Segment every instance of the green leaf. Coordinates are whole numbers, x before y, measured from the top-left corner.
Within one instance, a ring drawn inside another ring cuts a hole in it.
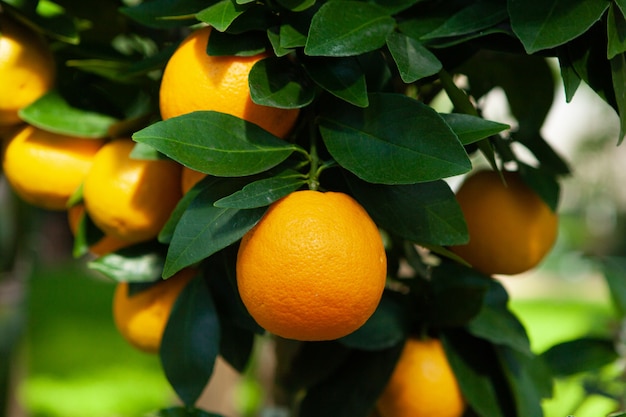
[[[169,277],[181,269],[204,259],[237,241],[260,220],[266,209],[265,207],[246,210],[216,207],[213,204],[220,199],[238,190],[246,183],[241,180],[235,179],[218,179],[206,181],[199,193],[189,205],[178,221],[169,246],[163,273],[163,277]]]
[[[472,336],[457,328],[451,328],[441,332],[441,338],[445,349],[446,355],[469,406],[480,416],[499,417],[505,417],[516,416],[513,401],[508,385],[498,364],[498,359],[493,346],[486,341]]]
[[[196,408],[191,408],[183,406],[176,406],[168,408],[159,410],[145,415],[144,417],[223,417],[222,415],[204,411]]]
[[[620,130],[618,144],[621,144],[626,133],[626,51],[615,56],[610,60],[611,68],[611,72],[616,101],[620,123]]]
[[[51,132],[73,136],[88,138],[101,138],[109,136],[109,130],[118,120],[110,116],[80,109],[72,106],[56,91],[51,91],[40,98],[30,105],[22,109],[19,113],[21,118],[26,122],[40,128]]]
[[[188,26],[197,22],[195,14],[207,7],[207,1],[203,0],[152,0],[154,1],[143,2],[138,5],[120,8],[120,12],[142,24],[149,27],[161,29],[173,28],[183,26]]]
[[[449,245],[466,243],[468,239],[468,233],[464,218],[454,194],[444,181],[437,181],[407,185],[383,185],[367,183],[350,176],[347,183],[357,199],[380,227],[403,238],[417,243],[435,245]]]
[[[197,19],[210,25],[220,32],[225,31],[237,17],[244,13],[247,7],[239,5],[233,0],[221,0],[195,14]]]
[[[212,31],[211,35],[208,42],[207,53],[212,56],[253,56],[266,52],[266,41],[260,32],[247,32],[240,34],[233,34],[224,32]]]
[[[333,1],[324,4],[313,17],[304,51],[307,55],[318,56],[352,56],[375,50],[383,46],[387,37],[394,27],[395,21],[384,8],[373,4],[348,0],[350,1]]]
[[[481,117],[458,113],[441,113],[440,115],[457,136],[463,145],[474,143],[508,129],[511,129],[509,125],[484,119]]]
[[[400,94],[371,94],[369,98],[370,104],[368,108],[362,109],[347,105],[337,104],[323,114],[320,123],[320,133],[330,153],[339,164],[365,181],[384,184],[408,184],[431,181],[467,172],[472,168],[467,154],[456,136],[435,110],[422,103]]]
[[[617,55],[626,52],[626,20],[622,12],[615,3],[611,3],[608,14],[607,21],[607,35],[608,39],[607,52],[607,58],[612,59]]]
[[[158,242],[166,244],[170,243],[176,227],[180,219],[191,203],[209,181],[214,181],[215,177],[206,177],[200,181],[186,193],[182,197],[177,204],[174,210],[171,214],[168,220],[158,235]]]
[[[557,52],[561,77],[562,80],[567,103],[570,103],[581,83],[581,77],[577,74],[573,65],[567,52],[567,48],[561,47]]]
[[[624,280],[624,276],[626,276],[626,259],[612,256],[613,257],[604,257],[600,259],[600,265],[606,281],[610,290],[610,294],[613,304],[621,317],[626,316],[626,280]]]
[[[615,349],[615,342],[608,338],[586,337],[564,342],[551,347],[542,355],[555,376],[563,377],[585,372],[596,370],[617,360],[619,356]]]
[[[377,308],[372,316],[368,319],[364,325],[352,333],[338,340],[339,342],[348,347],[358,349],[376,351],[390,348],[404,341],[408,335],[409,329],[409,322],[408,307],[405,299],[395,294],[389,292],[385,292]]]
[[[213,372],[215,361],[219,353],[220,335],[220,329],[218,317],[213,303],[212,296],[202,275],[198,275],[190,281],[179,295],[170,314],[163,336],[159,353],[163,370],[171,386],[185,405],[189,407],[193,406],[206,386]]]
[[[313,6],[316,2],[316,0],[277,0],[277,3],[289,10],[296,12],[300,12],[305,10]]]
[[[269,27],[266,33],[271,45],[275,56],[280,57],[287,55],[292,52],[292,48],[285,48],[281,46],[280,31],[280,27]]]
[[[560,184],[557,179],[549,173],[528,165],[521,163],[518,164],[520,174],[523,180],[534,192],[538,194],[545,203],[549,206],[551,210],[556,212],[560,198]]]
[[[283,197],[300,188],[307,182],[304,175],[294,170],[285,170],[272,177],[262,179],[248,184],[238,191],[228,196],[218,200],[214,204],[215,207],[242,209],[249,209],[267,206]]]
[[[532,152],[540,163],[541,169],[553,177],[556,175],[566,175],[570,173],[570,169],[567,163],[538,132],[534,134],[524,131],[520,132],[518,131],[513,136],[516,140]],[[543,190],[557,193],[555,194],[543,194],[547,197],[545,200],[551,207],[558,199],[558,184],[549,187]],[[542,191],[538,187],[537,191]]]
[[[419,41],[399,32],[391,32],[387,38],[386,43],[393,58],[398,68],[402,80],[406,83],[412,83],[423,78],[435,74],[441,70],[442,65],[438,58],[433,54]]]
[[[315,97],[315,90],[310,81],[300,66],[296,65],[286,58],[270,57],[261,60],[254,64],[249,74],[249,78],[250,94],[253,102],[257,104],[285,109],[293,109],[305,107],[311,103]]]
[[[100,257],[88,263],[89,268],[100,272],[117,282],[153,282],[158,279],[160,279],[165,259],[161,249],[155,251],[153,245],[135,245]]]
[[[141,143],[146,143],[176,161],[198,171],[217,176],[247,176],[265,171],[284,161],[298,147],[277,138],[256,125],[227,114],[210,111],[198,111],[155,123],[134,134],[133,139]]]
[[[303,67],[314,82],[322,88],[337,97],[347,102],[360,107],[367,107],[369,102],[365,75],[358,60],[354,57],[332,58],[305,57],[302,61]]]
[[[352,350],[346,359],[329,377],[308,389],[301,403],[298,415],[300,417],[316,417],[323,416],[346,417],[367,416],[374,406],[377,399],[382,392],[396,364],[404,343],[400,343],[395,346],[384,350],[372,351]]]
[[[480,0],[470,4],[459,11],[451,15],[441,26],[425,35],[422,39],[430,39],[463,35],[484,30],[493,26],[507,19],[508,15],[506,4],[499,0]]]
[[[390,14],[395,14],[409,8],[421,0],[373,0],[373,4],[374,3],[381,7],[386,9]]]
[[[551,48],[564,44],[586,32],[592,25],[600,19],[609,6],[610,2],[603,0],[508,0],[508,7],[512,28],[523,44],[527,53],[531,54],[540,50]]]

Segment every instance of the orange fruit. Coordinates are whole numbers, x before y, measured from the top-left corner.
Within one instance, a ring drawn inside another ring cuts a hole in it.
[[[95,255],[102,256],[116,251],[123,248],[131,245],[133,243],[111,236],[105,235],[100,239],[89,247],[89,251]],[[78,204],[69,208],[67,213],[68,217],[68,221],[72,235],[77,235],[79,224],[85,213],[84,205]]]
[[[166,222],[181,197],[180,182],[181,165],[169,160],[148,160],[132,159],[130,155],[135,143],[129,139],[117,139],[106,144],[96,155],[91,168],[85,179],[83,189],[83,197],[86,210],[95,225],[107,235],[133,243],[150,240],[156,237]]]
[[[147,353],[157,353],[160,347],[163,334],[172,309],[179,295],[185,287],[196,274],[196,270],[187,267],[168,279],[160,281],[143,290],[132,295],[129,294],[129,284],[124,282],[117,284],[113,299],[113,316],[115,325],[121,335],[134,347]]]
[[[52,88],[55,80],[55,64],[47,43],[41,36],[29,28],[11,19],[4,14],[0,13],[0,92],[0,125],[10,125],[20,123],[18,111],[32,103]]]
[[[244,304],[257,323],[268,331],[284,338],[313,341],[337,339],[358,329],[372,315],[380,300],[386,281],[386,256],[380,233],[366,211],[351,196],[336,192],[320,192],[307,190],[294,192],[272,204],[257,225],[245,234],[239,247],[236,266],[237,285]]]
[[[456,195],[467,224],[470,239],[468,244],[449,248],[478,270],[486,274],[502,274],[511,275],[524,272],[536,266],[548,253],[556,240],[558,229],[558,216],[534,191],[524,183],[517,172],[504,172],[505,185],[496,171],[482,170],[466,178]]]
[[[103,145],[105,141],[73,137],[53,133],[31,126],[27,126],[21,129],[5,142],[5,149],[2,161],[2,166],[7,179],[12,188],[21,198],[29,203],[42,208],[52,210],[64,210],[69,198],[81,184],[92,165],[93,160],[96,154]]]
[[[388,383],[377,402],[377,409],[382,417],[462,417],[465,407],[465,401],[461,392],[456,378],[449,364],[441,342],[437,339],[422,340],[410,337],[406,342],[397,364]]]
[[[256,124],[278,137],[284,138],[293,127],[299,114],[299,109],[282,109],[255,104],[251,99],[248,81],[248,75],[253,65],[268,55],[262,54],[249,57],[227,56],[209,56],[206,50],[211,31],[211,27],[204,27],[193,32],[185,39],[171,57],[165,68],[160,88],[160,108],[162,119],[166,119],[200,110],[211,110],[229,114]]]
[[[183,166],[182,170],[181,181],[181,189],[183,194],[186,194],[192,187],[206,176],[206,174],[187,167]]]

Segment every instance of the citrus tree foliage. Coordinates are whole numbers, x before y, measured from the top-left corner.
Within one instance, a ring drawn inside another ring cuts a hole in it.
[[[357,198],[385,234],[391,283],[374,315],[361,329],[337,341],[303,343],[276,380],[300,416],[367,416],[388,379],[406,337],[413,332],[440,336],[468,404],[467,415],[489,417],[541,417],[541,400],[552,395],[552,378],[600,367],[617,358],[610,339],[588,338],[559,345],[542,354],[532,353],[524,326],[508,308],[508,295],[500,283],[467,267],[445,248],[468,241],[467,227],[453,193],[445,179],[470,172],[475,160],[483,157],[496,170],[509,163],[554,210],[559,204],[559,180],[570,173],[568,165],[541,136],[541,128],[552,104],[555,79],[546,57],[556,58],[568,102],[585,83],[613,108],[621,120],[620,141],[626,131],[626,2],[601,0],[151,0],[140,2],[57,0],[13,0],[0,2],[4,9],[35,27],[53,42],[60,73],[57,88],[21,112],[22,119],[46,129],[84,137],[133,136],[136,158],[168,158],[207,174],[181,201],[156,241],[140,244],[93,260],[90,265],[113,279],[139,284],[169,277],[186,266],[201,265],[199,274],[178,298],[166,329],[160,355],[164,372],[185,407],[162,410],[154,415],[175,416],[215,415],[193,407],[212,374],[215,360],[219,354],[238,370],[246,369],[256,335],[264,333],[244,309],[233,282],[237,241],[260,219],[269,204],[300,188],[343,191]],[[158,110],[158,85],[164,64],[190,28],[202,22],[214,27],[206,53],[213,55],[251,55],[269,52],[249,73],[252,101],[269,106],[301,109],[298,125],[285,141],[242,119],[206,110],[161,121]],[[504,91],[514,122],[512,126],[482,118],[481,99],[497,87]],[[76,238],[75,255],[79,258],[102,233],[86,218]],[[610,279],[621,312],[625,306],[623,282]],[[535,156],[532,164],[518,159],[519,145]],[[607,266],[609,277],[618,276],[625,266],[618,263]],[[419,248],[425,248],[440,259],[434,268]],[[433,105],[444,96],[452,105]]]

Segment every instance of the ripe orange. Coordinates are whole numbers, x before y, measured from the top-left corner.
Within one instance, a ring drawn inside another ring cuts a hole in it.
[[[182,169],[181,182],[181,189],[183,194],[185,194],[198,182],[204,178],[206,174],[192,169],[185,166],[184,165]]]
[[[160,347],[163,334],[172,309],[179,295],[196,273],[195,269],[189,268],[182,270],[168,279],[157,283],[133,295],[129,295],[129,283],[123,283],[117,284],[113,300],[113,316],[116,327],[123,337],[136,348],[148,353],[157,353]]]
[[[298,109],[281,109],[256,104],[251,100],[248,82],[248,75],[253,65],[267,55],[261,54],[249,57],[227,56],[208,56],[206,50],[212,28],[204,27],[193,32],[184,40],[172,56],[165,68],[160,89],[160,108],[162,119],[166,119],[199,110],[211,110],[229,114],[256,124],[278,137],[284,138],[293,127],[299,114]]]
[[[308,191],[294,192],[272,204],[260,222],[244,236],[239,247],[236,271],[238,288],[242,299],[252,317],[266,330],[284,338],[313,341],[337,339],[356,330],[369,318],[378,305],[385,285],[386,273],[386,255],[379,231],[365,210],[351,197],[343,193]]]
[[[469,244],[451,247],[452,251],[459,255],[476,269],[486,274],[505,274],[509,275],[521,273],[534,267],[545,257],[552,247],[557,237],[558,217],[540,197],[522,181],[518,173],[504,172],[505,185],[496,171],[482,170],[468,177],[458,190],[457,197],[467,223],[470,239]]]
[[[465,402],[454,374],[449,364],[441,343],[438,339],[421,340],[410,337],[406,342],[401,355],[393,373],[385,389],[377,401],[377,409],[382,417],[461,417],[465,408]]]
[[[105,235],[100,239],[89,247],[89,251],[95,255],[102,256],[116,251],[123,248],[131,245],[133,243],[111,236]],[[67,213],[68,217],[68,221],[72,234],[76,235],[80,221],[85,214],[85,210],[84,205],[78,204],[69,208]]]
[[[105,234],[133,243],[149,240],[155,238],[168,219],[181,197],[180,182],[181,165],[169,160],[140,160],[131,158],[130,154],[134,146],[134,142],[128,139],[117,139],[106,144],[96,155],[91,168],[84,181],[83,196],[86,209],[91,219]]]
[[[10,125],[20,123],[18,111],[32,103],[53,87],[55,76],[55,64],[48,46],[44,39],[30,29],[0,13],[0,92],[0,125]]]
[[[15,192],[24,200],[31,204],[45,209],[56,210],[64,210],[69,198],[81,184],[87,173],[90,169],[94,158],[99,149],[103,146],[105,141],[72,137],[53,133],[31,126],[26,126],[15,133],[6,143],[2,163],[4,172],[9,183]]]

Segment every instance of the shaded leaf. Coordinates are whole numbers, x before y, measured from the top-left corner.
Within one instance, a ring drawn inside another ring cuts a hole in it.
[[[552,48],[563,44],[579,36],[588,30],[594,23],[598,21],[607,9],[610,2],[603,0],[508,0],[508,7],[512,28],[523,44],[528,54],[544,49]]]
[[[626,316],[626,281],[624,278],[626,275],[626,259],[619,257],[604,257],[600,259],[600,265],[610,291],[610,295],[613,303],[620,315],[622,317]]]
[[[506,4],[499,0],[480,0],[470,4],[459,11],[451,15],[443,24],[433,31],[426,34],[423,39],[431,39],[441,37],[449,37],[462,35],[483,30],[495,25],[507,19],[508,15]]]
[[[358,60],[352,57],[334,58],[321,58],[314,57],[310,58],[304,58],[302,62],[304,68],[313,81],[322,88],[335,96],[350,103],[360,107],[367,107],[369,103],[365,75]]]
[[[542,356],[552,371],[554,375],[562,377],[590,371],[596,370],[617,360],[620,357],[616,351],[614,341],[607,338],[601,338],[586,337],[561,343],[553,346],[543,353]]]
[[[349,0],[338,2],[329,2],[324,4],[313,17],[304,51],[307,55],[318,56],[354,56],[377,49],[385,44],[385,39],[393,29],[395,24],[394,20],[385,9],[374,4]]]
[[[296,171],[290,170],[286,170],[274,176],[256,181],[246,185],[241,190],[219,200],[214,203],[215,207],[247,209],[262,207],[266,206],[300,188],[306,183],[306,178],[301,174]]]
[[[613,57],[610,61],[613,84],[619,119],[620,121],[620,130],[618,144],[620,144],[626,134],[626,52],[623,52]]]
[[[20,110],[19,114],[22,119],[28,123],[51,132],[73,136],[88,138],[100,138],[107,137],[110,129],[118,120],[110,116],[73,107],[56,91],[50,91],[30,105]]]
[[[456,136],[435,110],[424,104],[400,94],[371,94],[369,97],[370,105],[365,109],[339,104],[324,113],[320,122],[320,133],[330,153],[339,164],[365,181],[384,184],[408,184],[431,181],[467,172],[471,169],[471,163],[463,147]]]
[[[199,409],[181,406],[175,406],[169,408],[158,410],[145,415],[144,417],[223,417],[222,415],[204,411]]]
[[[276,0],[280,5],[294,12],[300,12],[309,8],[313,6],[316,2],[316,0]]]
[[[417,40],[398,32],[391,32],[387,38],[386,43],[393,58],[398,68],[402,80],[406,83],[411,83],[431,75],[435,74],[441,70],[442,65],[438,58],[433,54]]]
[[[305,107],[312,102],[315,97],[315,90],[301,68],[285,58],[272,57],[260,60],[253,66],[249,74],[249,78],[250,94],[253,101],[257,104],[285,109],[292,109]]]
[[[458,113],[440,113],[441,116],[457,136],[463,145],[467,145],[489,137],[505,130],[510,129],[509,125],[484,119],[481,117]]]
[[[210,36],[207,47],[207,53],[212,56],[254,56],[265,52],[267,48],[266,41],[263,36],[259,36],[261,32],[247,32],[240,34],[234,34],[223,32],[213,31]]]
[[[193,406],[206,386],[212,374],[216,358],[219,353],[220,335],[220,329],[218,317],[207,285],[202,276],[198,275],[190,281],[179,295],[170,314],[162,339],[159,355],[164,373],[174,390],[185,405],[189,407]]]
[[[607,49],[607,58],[612,59],[617,55],[626,52],[626,20],[622,12],[615,3],[611,3],[608,14],[607,21],[607,36],[608,40]]]
[[[524,182],[549,206],[551,210],[556,212],[560,198],[560,185],[557,179],[553,175],[534,167],[521,163],[518,164],[520,174]]]
[[[245,176],[262,172],[275,166],[284,160],[298,147],[279,139],[254,124],[227,114],[210,111],[199,111],[155,123],[134,134],[133,139],[141,143],[146,143],[176,161],[198,171],[217,176]]]
[[[380,227],[403,238],[420,244],[441,245],[461,244],[467,242],[468,234],[463,215],[454,194],[444,181],[437,181],[407,185],[383,185],[367,183],[350,176],[348,183],[356,198]]]
[[[190,25],[197,22],[195,14],[207,7],[207,1],[203,0],[152,0],[154,1],[144,2],[134,6],[121,7],[120,12],[146,26],[156,28],[170,28]]]

